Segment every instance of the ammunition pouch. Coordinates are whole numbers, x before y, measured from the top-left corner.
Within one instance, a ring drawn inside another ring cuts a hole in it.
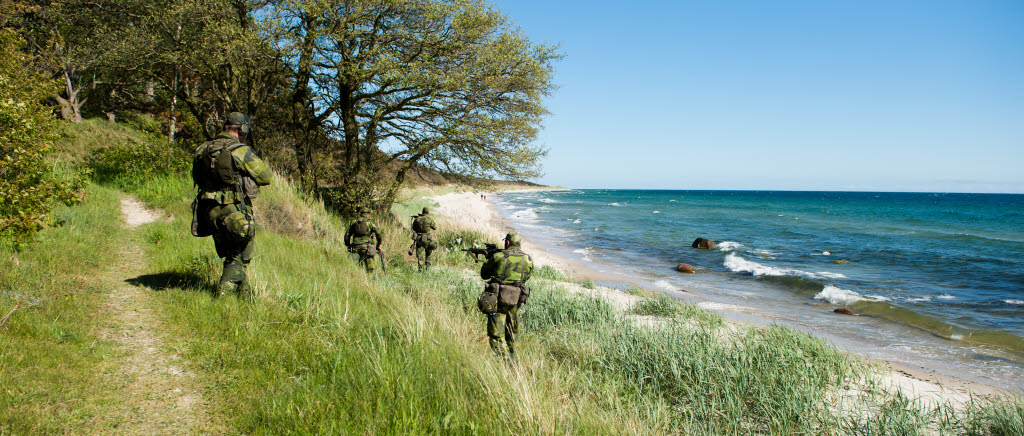
[[[515,285],[507,285],[503,284],[499,286],[499,291],[498,298],[499,312],[505,313],[511,308],[518,305],[522,294],[522,287]]]
[[[485,314],[490,314],[498,312],[499,289],[500,285],[496,283],[488,283],[478,298],[478,309]]]
[[[350,252],[357,253],[361,256],[368,257],[372,257],[377,255],[378,253],[375,246],[372,244],[358,244],[350,247]]]
[[[529,297],[531,291],[530,287],[524,285],[524,286],[521,287],[521,292],[518,301],[518,305],[525,305]]]
[[[236,210],[224,217],[221,226],[227,236],[238,242],[245,242],[253,238],[255,228],[254,221],[250,213],[243,207],[238,207]]]
[[[253,178],[246,176],[242,176],[243,184],[243,189],[245,197],[249,199],[256,199],[259,194],[259,186]]]
[[[437,244],[432,235],[428,233],[424,233],[422,234],[418,234],[415,239],[416,246],[422,246],[426,247],[430,249],[437,249]]]

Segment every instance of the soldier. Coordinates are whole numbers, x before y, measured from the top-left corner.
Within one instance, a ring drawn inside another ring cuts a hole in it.
[[[236,291],[241,295],[251,295],[251,288],[247,280],[246,269],[252,257],[255,225],[253,217],[252,200],[258,197],[259,186],[270,185],[273,174],[269,166],[256,155],[251,148],[242,142],[250,132],[249,117],[241,112],[231,112],[224,123],[224,130],[212,140],[201,145],[195,153],[192,172],[193,179],[198,188],[197,202],[201,218],[207,218],[206,225],[212,235],[218,256],[223,258],[223,272],[214,296],[219,296],[227,292]]]
[[[484,262],[480,272],[481,278],[487,282],[484,291],[478,299],[478,307],[487,317],[487,331],[492,350],[500,357],[506,358],[511,365],[516,362],[515,343],[518,332],[518,312],[520,307],[527,302],[531,289],[524,284],[529,280],[534,267],[532,258],[520,249],[522,238],[517,232],[509,232],[504,239],[504,250],[497,251]],[[508,352],[507,356],[502,345],[501,329],[503,325],[504,337]]]
[[[367,273],[373,273],[375,269],[374,258],[381,251],[382,237],[377,227],[369,220],[371,212],[368,208],[363,208],[360,212],[361,217],[351,224],[346,233],[344,238],[345,244],[351,252],[359,254],[359,262],[364,263]],[[377,240],[374,245],[374,238]]]
[[[418,270],[423,271],[427,270],[431,265],[431,255],[437,246],[435,239],[431,232],[437,228],[435,223],[429,215],[429,207],[424,207],[421,214],[415,217],[412,223],[412,228],[413,232],[412,239],[413,241],[411,251],[415,250],[415,254],[417,258]]]

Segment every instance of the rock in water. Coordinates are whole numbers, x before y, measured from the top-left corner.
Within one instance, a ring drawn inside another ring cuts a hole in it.
[[[692,274],[698,272],[695,268],[690,265],[684,263],[680,263],[676,268],[677,271],[683,273],[688,273]]]
[[[716,243],[705,238],[697,238],[691,245],[692,248],[707,249],[714,249],[718,246]]]
[[[837,308],[832,312],[847,315],[855,315],[853,312],[845,308]]]

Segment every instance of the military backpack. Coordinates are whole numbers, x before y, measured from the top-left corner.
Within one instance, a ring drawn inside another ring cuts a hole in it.
[[[353,231],[353,235],[357,237],[365,237],[370,235],[370,229],[368,224],[365,219],[358,219],[354,224],[352,229]]]
[[[245,144],[235,143],[226,145],[222,142],[216,142],[204,146],[200,149],[194,159],[192,173],[193,181],[202,191],[209,192],[229,190],[235,190],[239,185],[239,179],[235,167],[232,152]]]
[[[413,221],[412,227],[414,232],[422,234],[423,233],[427,233],[429,230],[427,224],[428,219],[426,216],[420,215]]]

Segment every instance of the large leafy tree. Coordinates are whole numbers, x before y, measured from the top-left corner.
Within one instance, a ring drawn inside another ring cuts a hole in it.
[[[552,91],[552,62],[560,57],[553,46],[535,45],[511,25],[505,16],[480,0],[358,0],[325,2],[314,0],[285,0],[268,4],[265,17],[276,45],[284,50],[295,77],[292,103],[293,125],[304,134],[321,129],[337,140],[343,157],[338,163],[344,201],[376,197],[384,206],[391,203],[407,172],[416,165],[430,166],[450,174],[523,179],[539,175],[539,159],[546,151],[533,143],[542,117],[546,112],[541,99]],[[309,157],[308,143],[299,145],[300,174],[306,164],[300,161]],[[391,180],[380,179],[384,168],[394,169]]]

